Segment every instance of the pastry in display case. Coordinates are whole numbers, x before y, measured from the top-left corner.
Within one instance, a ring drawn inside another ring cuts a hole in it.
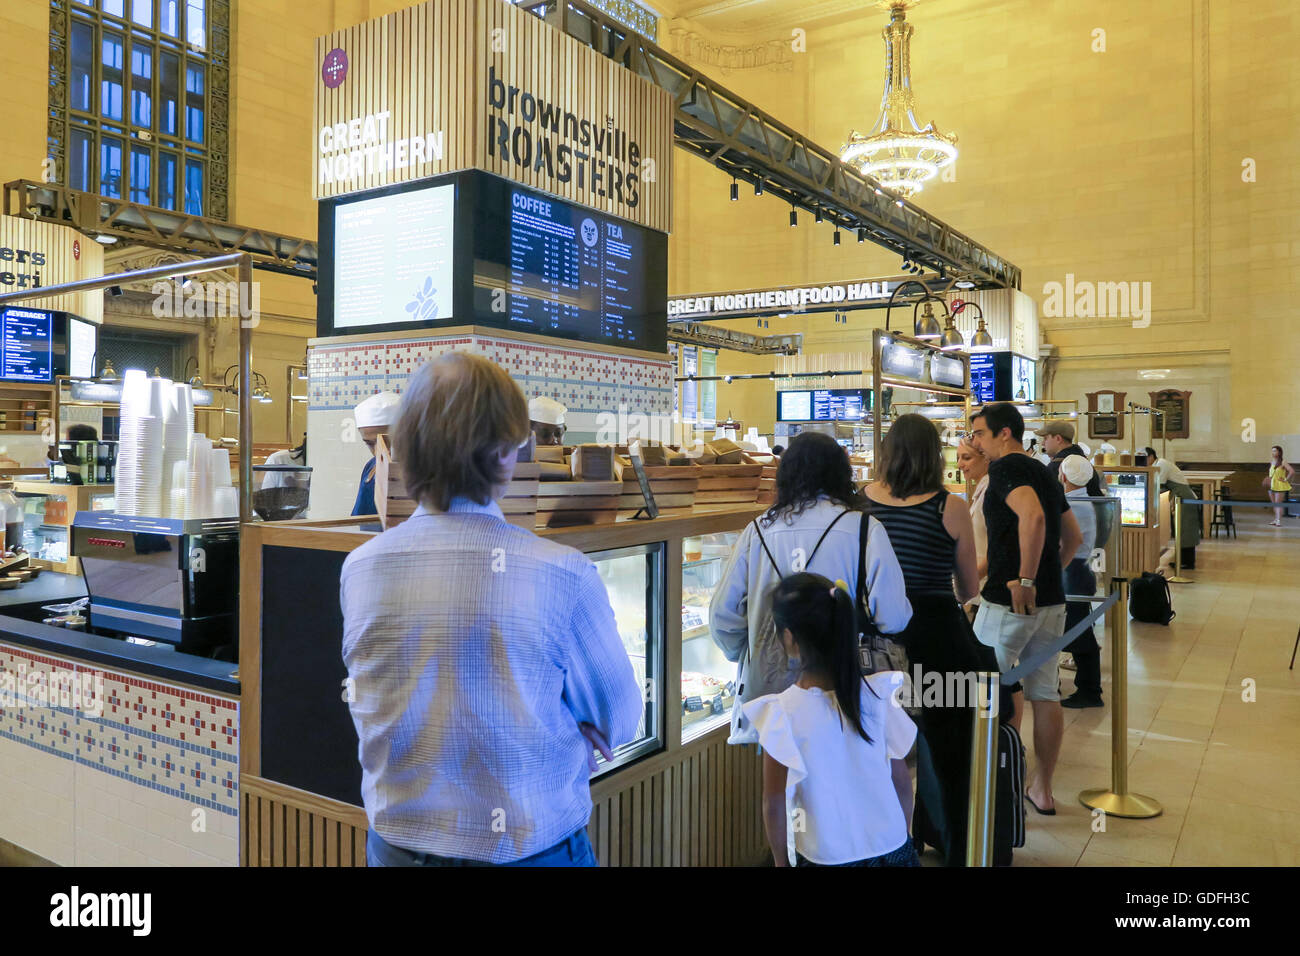
[[[709,605],[739,534],[731,532],[685,538],[683,543],[682,590],[682,657],[681,696],[683,743],[727,723],[735,698],[737,665],[727,660],[712,639],[708,625]]]
[[[662,681],[659,664],[664,630],[663,616],[657,599],[663,592],[664,544],[658,543],[589,554],[604,585],[614,612],[619,634],[647,703],[634,739],[616,750],[612,763],[598,758],[601,773],[660,747],[659,710],[652,703],[660,698],[658,691]]]

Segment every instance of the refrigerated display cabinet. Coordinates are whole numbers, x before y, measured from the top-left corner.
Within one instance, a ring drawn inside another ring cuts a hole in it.
[[[735,698],[736,664],[727,660],[712,639],[708,625],[709,605],[726,563],[739,534],[735,531],[683,538],[682,572],[682,629],[681,679],[682,741],[687,742],[718,727],[728,725]]]

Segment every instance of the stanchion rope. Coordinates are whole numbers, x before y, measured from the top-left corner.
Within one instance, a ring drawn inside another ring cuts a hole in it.
[[[1056,656],[1070,643],[1103,616],[1106,611],[1119,601],[1119,591],[1111,593],[1106,599],[1083,620],[1079,622],[1051,644],[1049,648],[1036,657],[1021,663],[1001,676],[1002,684],[1011,684],[1021,679],[1024,675],[1032,673]]]

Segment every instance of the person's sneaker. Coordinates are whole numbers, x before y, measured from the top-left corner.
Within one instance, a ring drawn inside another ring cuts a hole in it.
[[[1066,698],[1061,701],[1061,706],[1067,708],[1073,709],[1100,708],[1105,705],[1099,696],[1087,694],[1077,691],[1075,693]]]

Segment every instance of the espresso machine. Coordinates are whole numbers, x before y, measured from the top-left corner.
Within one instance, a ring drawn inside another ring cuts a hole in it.
[[[177,645],[178,650],[233,660],[237,631],[238,592],[239,522],[237,518],[176,519],[117,515],[112,512],[79,511],[73,520],[70,551],[79,558],[89,598],[89,625],[95,632],[140,637]]]

